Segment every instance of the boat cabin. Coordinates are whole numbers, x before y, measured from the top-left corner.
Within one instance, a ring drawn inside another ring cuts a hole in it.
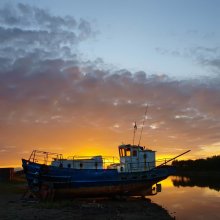
[[[84,158],[74,157],[66,159],[56,160],[52,161],[51,165],[54,166],[58,166],[66,168],[83,169],[103,169],[103,160],[102,156],[95,156],[91,158],[85,157]]]
[[[106,162],[102,156],[86,157],[73,157],[66,159],[54,159],[51,164],[53,166],[68,168],[79,169],[106,169],[104,168],[111,169],[117,169],[118,172],[136,172],[147,171],[153,169],[155,166],[155,151],[153,151],[141,146],[128,144],[126,145],[121,145],[118,147],[119,151],[119,154],[120,158],[119,163],[114,163],[113,161],[107,166]]]
[[[155,151],[149,150],[150,149],[145,149],[145,147],[140,146],[136,145],[132,145],[128,144],[129,145],[120,145],[119,148],[120,163],[120,167],[118,167],[118,171],[121,172],[135,172],[146,171],[151,169],[155,167]]]

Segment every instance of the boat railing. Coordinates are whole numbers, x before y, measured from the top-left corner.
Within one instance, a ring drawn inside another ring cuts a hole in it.
[[[170,163],[179,157],[191,151],[192,150],[188,150],[172,158],[170,158],[164,162],[158,165],[157,167],[161,167],[167,165],[169,163]]]
[[[119,171],[122,172],[132,172],[143,171],[147,171],[153,169],[162,165],[171,165],[170,158],[162,158],[164,159],[159,159],[155,161],[136,162],[132,162],[120,163],[119,166]]]
[[[52,161],[56,160],[61,161],[63,159],[63,155],[61,154],[49,152],[41,151],[37,150],[33,150],[29,158],[29,161],[31,162],[47,165],[49,165],[53,162]]]
[[[172,158],[160,158],[162,159],[158,159],[154,162],[156,162],[156,166],[161,166],[162,164],[165,165],[170,165],[171,163],[169,160]]]
[[[155,161],[137,162],[127,162],[126,164],[121,162],[119,158],[112,156],[77,156],[79,155],[70,156],[65,159],[64,159],[62,154],[55,153],[36,150],[34,150],[31,154],[29,160],[31,162],[48,165],[55,164],[58,166],[71,168],[82,169],[90,168],[93,169],[118,169],[119,172],[128,171],[126,172],[132,171],[149,170],[158,167],[166,165],[169,165],[172,160],[173,159],[167,158],[159,159]],[[71,164],[66,162],[71,161]]]
[[[99,155],[93,156],[95,155],[91,156],[83,156],[75,155],[73,156],[68,156],[67,159],[72,160],[76,160],[89,159],[87,160],[92,159],[94,159],[99,157],[102,158],[103,161],[110,161],[114,163],[114,162],[118,162],[119,160],[119,158],[114,156],[103,156]]]
[[[141,171],[145,171],[153,169],[155,166],[155,162],[153,161],[149,162],[140,162],[138,163],[132,162],[124,164],[122,164],[122,167],[120,171],[123,172],[123,167],[124,169],[124,171],[130,172]]]
[[[75,156],[71,156],[67,157],[67,160],[72,162],[73,166],[73,167],[78,168],[77,165],[81,167],[79,168],[88,167],[90,164],[92,168],[100,167],[98,168],[108,169],[110,165],[114,164],[118,164],[120,161],[118,157],[112,156],[83,156],[73,155]],[[93,163],[94,167],[92,165]]]
[[[103,160],[104,168],[106,169],[110,168],[111,165],[114,164],[116,165],[120,163],[120,159],[117,157],[113,157],[115,156],[111,157],[113,156],[104,156]]]

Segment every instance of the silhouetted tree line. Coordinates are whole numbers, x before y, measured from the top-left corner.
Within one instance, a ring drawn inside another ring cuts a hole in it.
[[[172,165],[176,167],[178,171],[220,171],[220,155],[216,156],[215,156],[204,159],[190,160],[179,160],[181,161],[176,160],[172,162]]]

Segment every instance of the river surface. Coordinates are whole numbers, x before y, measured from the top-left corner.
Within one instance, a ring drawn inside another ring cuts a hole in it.
[[[191,220],[189,219],[198,220],[207,220],[205,219],[212,220],[220,220],[220,193],[219,188],[214,188],[211,186],[201,187],[190,184],[192,186],[187,186],[188,180],[183,178],[177,177],[170,177],[165,180],[161,182],[162,187],[162,191],[156,195],[150,197],[152,201],[160,205],[166,209],[172,215],[170,216],[175,216],[177,220]],[[177,184],[179,180],[180,184]],[[184,181],[187,184],[183,184]]]

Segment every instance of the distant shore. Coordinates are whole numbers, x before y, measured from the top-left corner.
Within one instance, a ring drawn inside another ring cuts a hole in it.
[[[146,198],[145,199],[132,197],[121,199],[99,198],[77,198],[70,200],[58,200],[47,202],[41,202],[34,200],[22,200],[22,195],[25,191],[26,182],[12,182],[8,183],[0,183],[0,212],[1,220],[7,219],[8,220],[16,219],[29,220],[57,219],[61,220],[78,219],[88,220],[91,219],[95,220],[96,219],[100,220],[115,219],[125,220],[130,219],[167,220],[173,219],[166,210],[159,205],[152,203],[150,199]]]
[[[220,171],[216,171],[206,170],[208,171],[202,170],[193,171],[187,170],[177,170],[177,173],[176,171],[175,175],[184,176],[190,176],[205,177],[213,177],[220,178]]]

